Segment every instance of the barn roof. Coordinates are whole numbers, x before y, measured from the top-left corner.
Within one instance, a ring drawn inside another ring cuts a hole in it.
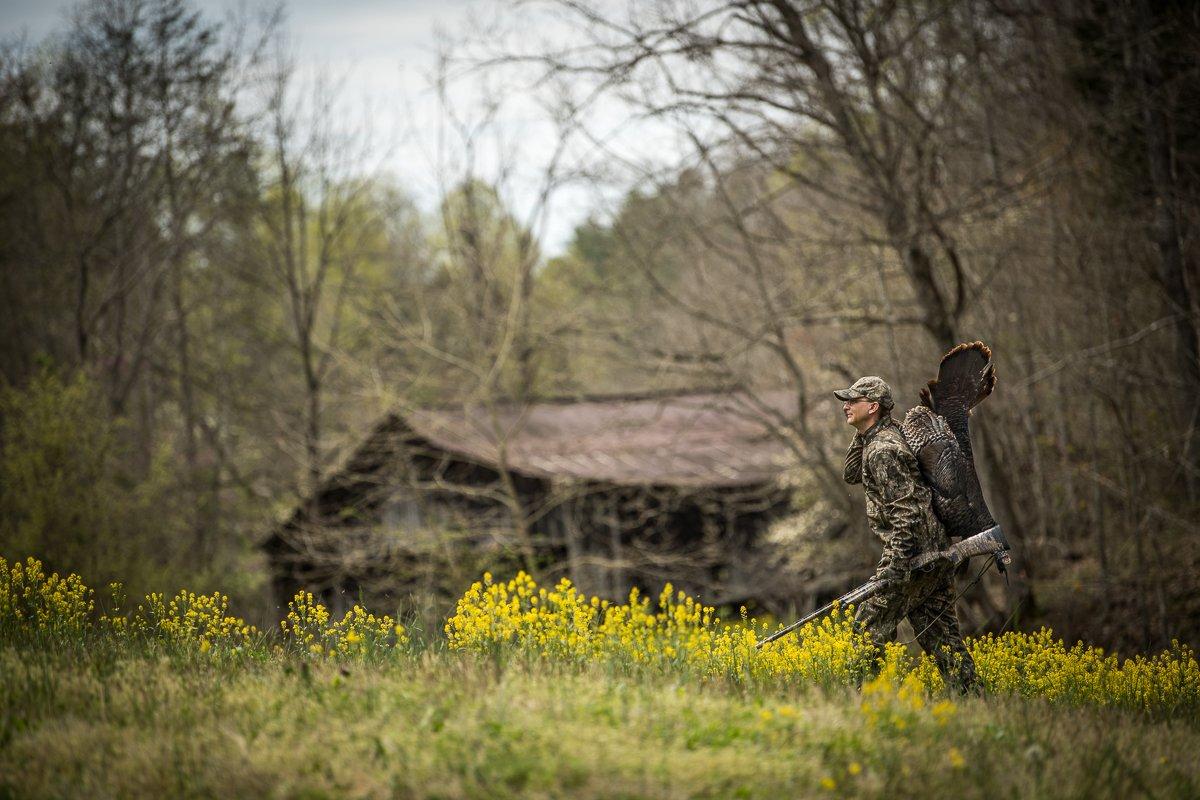
[[[324,479],[313,497],[321,507],[342,508],[354,498],[366,498],[381,486],[378,474],[407,451],[429,456],[432,449],[451,459],[495,469],[499,463],[499,442],[505,445],[508,470],[537,480],[570,480],[620,486],[647,486],[689,489],[755,487],[768,483],[788,465],[789,451],[764,423],[764,414],[790,414],[796,398],[791,391],[779,390],[749,396],[726,392],[680,392],[655,395],[550,399],[495,407],[494,415],[479,405],[393,411],[382,418],[341,467]],[[296,506],[261,545],[267,549],[282,546],[282,531],[298,524],[308,515],[308,502]]]
[[[792,391],[780,390],[749,395],[723,392],[695,392],[649,396],[543,400],[528,404],[498,406],[492,414],[484,406],[412,410],[399,414],[414,433],[441,449],[492,467],[499,463],[500,442],[505,445],[508,469],[533,477],[596,481],[627,485],[661,485],[687,487],[731,487],[763,483],[778,475],[788,462],[787,448],[769,431],[763,413],[791,415],[796,398]]]

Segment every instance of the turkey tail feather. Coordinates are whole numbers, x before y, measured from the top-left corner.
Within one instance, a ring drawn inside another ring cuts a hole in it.
[[[975,407],[994,390],[996,380],[991,350],[981,341],[958,344],[945,354],[941,361],[937,378],[929,382],[926,388],[921,390],[921,403],[942,415],[963,413]]]
[[[913,448],[926,479],[935,488],[934,509],[951,536],[970,536],[995,524],[982,492],[974,466],[969,420],[970,411],[994,390],[996,380],[991,350],[981,340],[957,345],[942,357],[937,377],[921,393],[921,402],[928,410],[919,407],[910,411],[901,428],[917,446]],[[956,447],[947,442],[933,415],[942,418],[952,434]]]

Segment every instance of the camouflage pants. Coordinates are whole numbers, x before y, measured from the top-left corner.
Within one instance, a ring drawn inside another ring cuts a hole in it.
[[[855,612],[856,622],[867,631],[882,654],[883,644],[895,640],[897,626],[907,616],[921,647],[934,658],[940,672],[949,685],[964,693],[978,690],[974,662],[963,641],[954,604],[953,568],[940,567],[924,572],[912,572],[909,580],[873,596],[862,603]]]

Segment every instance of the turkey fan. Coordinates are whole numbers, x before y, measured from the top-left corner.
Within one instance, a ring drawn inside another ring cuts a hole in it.
[[[933,509],[951,537],[968,537],[993,527],[996,523],[986,504],[974,465],[968,420],[970,411],[992,392],[996,383],[991,350],[981,341],[959,344],[943,356],[936,379],[921,391],[921,405],[908,411],[901,425],[901,431],[918,461],[922,474],[933,490]]]

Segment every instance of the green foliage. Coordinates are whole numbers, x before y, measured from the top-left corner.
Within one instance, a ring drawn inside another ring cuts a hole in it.
[[[45,368],[22,389],[7,389],[0,393],[0,552],[15,557],[31,552],[41,553],[52,566],[66,565],[103,582],[121,577],[138,586],[176,565],[179,547],[173,521],[178,513],[171,501],[174,487],[170,472],[170,452],[164,449],[151,453],[143,471],[136,468],[141,459],[122,439],[122,421],[109,419],[97,386],[82,372],[63,376]]]

